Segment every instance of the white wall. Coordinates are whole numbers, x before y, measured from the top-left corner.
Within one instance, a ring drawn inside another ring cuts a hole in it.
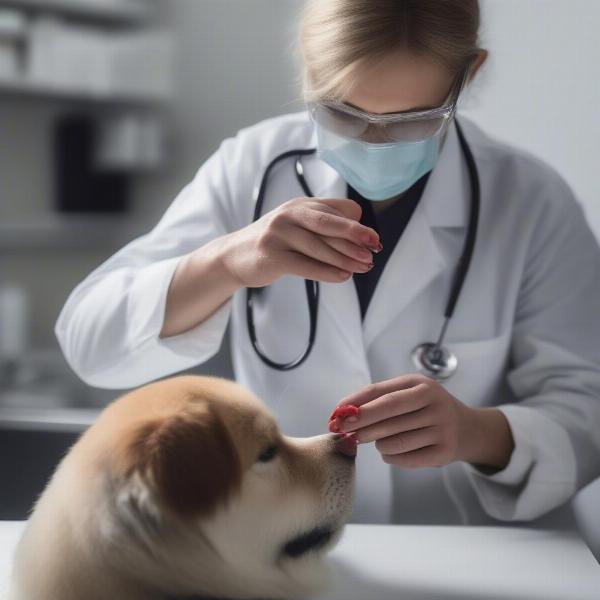
[[[483,19],[480,39],[491,55],[471,88],[460,111],[479,123],[491,134],[531,151],[554,166],[567,180],[584,206],[596,234],[600,237],[600,115],[600,0],[481,0]],[[179,42],[180,54],[176,75],[178,95],[174,113],[176,141],[172,167],[166,175],[141,183],[138,201],[159,216],[166,205],[223,138],[240,128],[266,117],[301,108],[290,49],[303,0],[166,0],[162,4],[166,20],[173,24]]]
[[[301,109],[292,47],[302,0],[163,0],[161,6],[164,20],[174,31],[177,44],[177,60],[175,66],[175,99],[171,119],[172,151],[168,172],[139,182],[137,200],[141,210],[153,212],[159,218],[178,191],[192,178],[196,171],[225,137],[233,135],[241,128],[276,115]]]
[[[491,52],[487,62],[477,78],[462,111],[482,125],[489,133],[529,150],[555,167],[567,180],[584,206],[587,215],[596,235],[600,237],[600,0],[483,0],[482,45]]]

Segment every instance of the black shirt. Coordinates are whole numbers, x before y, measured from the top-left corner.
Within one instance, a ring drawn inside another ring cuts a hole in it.
[[[348,198],[353,200],[360,204],[362,211],[360,222],[365,225],[374,229],[379,235],[383,249],[378,253],[373,253],[373,261],[374,265],[371,270],[365,273],[354,273],[353,277],[359,300],[361,312],[361,318],[364,319],[370,300],[387,261],[410,219],[421,197],[429,176],[428,172],[416,182],[399,198],[388,207],[376,215],[372,208],[371,201],[363,197],[348,184],[347,189]]]

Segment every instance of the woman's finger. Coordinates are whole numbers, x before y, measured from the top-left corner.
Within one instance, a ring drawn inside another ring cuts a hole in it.
[[[352,431],[398,416],[417,411],[424,408],[428,405],[430,400],[427,391],[427,387],[422,385],[418,385],[411,388],[392,391],[377,398],[361,406],[358,416],[344,419],[346,431]]]
[[[363,273],[369,271],[372,265],[371,261],[368,262],[356,260],[338,251],[330,245],[325,242],[320,236],[316,235],[301,227],[291,226],[281,231],[281,235],[287,246],[292,249],[327,265],[333,266],[346,271]]]
[[[433,445],[438,439],[438,427],[424,427],[424,428],[392,435],[376,440],[375,447],[382,454],[400,454],[410,452],[428,446]]]
[[[314,197],[306,200],[306,205],[319,210],[329,210],[337,214],[354,220],[359,221],[362,215],[362,209],[360,205],[353,200],[347,199]]]
[[[363,245],[375,249],[380,247],[380,242],[378,234],[371,228],[364,225],[352,219],[321,210],[316,210],[302,204],[291,206],[286,212],[288,217],[299,226],[312,232],[323,236],[340,237],[348,240],[356,244]]]
[[[402,390],[417,386],[424,383],[431,383],[428,378],[415,372],[414,374],[407,374],[394,378],[370,384],[348,396],[342,399],[337,406],[350,405],[361,406],[385,394],[398,390]]]
[[[348,419],[341,419],[340,432],[356,432],[359,443],[368,443],[387,436],[427,427],[435,423],[433,412],[428,405],[424,408],[398,416],[385,419],[371,425],[357,427],[357,423],[348,422]]]
[[[371,263],[373,259],[373,252],[369,250],[363,245],[358,245],[345,239],[326,236],[321,236],[321,239],[327,244],[342,254],[349,257],[362,262]]]
[[[295,251],[285,251],[286,273],[299,276],[305,279],[334,283],[343,282],[352,276],[351,272],[328,265],[309,257]]]
[[[441,450],[439,444],[435,444],[415,450],[398,454],[382,454],[382,460],[386,463],[402,468],[416,469],[417,468],[442,466],[442,462],[440,459],[440,454]]]

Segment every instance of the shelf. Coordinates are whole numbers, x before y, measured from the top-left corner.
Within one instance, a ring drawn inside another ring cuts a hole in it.
[[[155,17],[155,2],[147,0],[23,0],[0,0],[0,7],[17,8],[32,13],[52,13],[78,18],[120,23],[134,23],[147,21]]]
[[[81,432],[91,425],[97,418],[102,409],[66,408],[30,408],[0,407],[0,430],[10,429],[48,431],[58,431]]]
[[[34,82],[22,78],[8,79],[0,78],[0,95],[22,96],[34,99],[52,99],[64,101],[87,102],[107,104],[117,104],[157,107],[168,102],[171,99],[165,96],[130,95],[110,94],[86,90],[78,90],[74,88],[67,88]]]
[[[86,216],[74,215],[44,217],[36,221],[22,222],[8,222],[4,221],[0,223],[0,251],[9,250],[68,249],[106,248],[119,247],[149,231],[154,225],[133,221],[132,216],[95,214]]]

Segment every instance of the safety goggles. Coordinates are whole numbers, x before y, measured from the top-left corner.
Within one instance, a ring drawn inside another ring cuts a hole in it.
[[[375,143],[410,142],[422,141],[444,132],[456,112],[457,101],[467,80],[471,62],[470,60],[454,82],[446,100],[442,106],[429,110],[381,114],[369,113],[340,102],[311,102],[307,104],[310,116],[315,123],[330,131],[344,137]]]

